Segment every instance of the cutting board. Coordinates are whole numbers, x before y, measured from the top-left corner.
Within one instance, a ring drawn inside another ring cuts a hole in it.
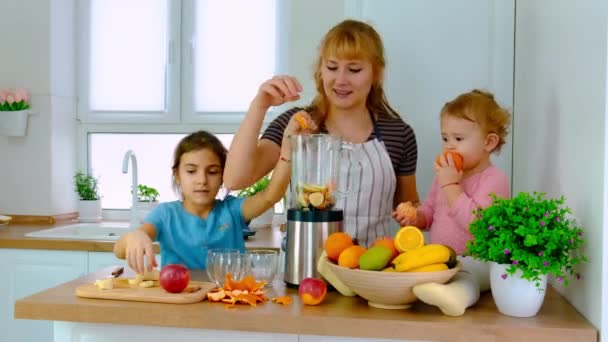
[[[164,303],[183,304],[194,303],[203,301],[206,297],[206,293],[217,286],[213,283],[207,282],[191,281],[186,289],[180,293],[169,293],[159,286],[148,288],[128,284],[128,280],[123,278],[113,279],[114,289],[104,290],[100,289],[94,284],[85,284],[76,288],[76,294],[78,297],[89,298],[118,300],[148,302]]]

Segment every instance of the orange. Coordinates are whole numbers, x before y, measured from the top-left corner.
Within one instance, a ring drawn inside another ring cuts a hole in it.
[[[353,269],[359,267],[359,259],[361,255],[365,253],[367,249],[362,246],[355,245],[347,248],[340,253],[338,261],[338,265],[349,268]]]
[[[416,227],[412,226],[405,226],[400,229],[395,236],[395,245],[396,249],[400,252],[405,252],[413,250],[418,248],[423,247],[425,242],[423,233]]]
[[[295,119],[298,123],[300,125],[301,129],[305,130],[309,128],[309,126],[304,116],[303,112],[299,112],[295,114]]]
[[[328,258],[334,261],[338,261],[339,256],[342,251],[349,247],[353,246],[354,244],[352,237],[348,234],[344,232],[336,232],[329,235],[325,243],[325,250]]]
[[[386,247],[390,249],[392,253],[392,258],[396,257],[399,253],[396,248],[394,242],[393,238],[389,237],[380,237],[373,242],[372,247],[378,245]]]
[[[442,154],[445,156],[446,160],[448,159],[448,155],[451,155],[455,165],[455,168],[459,171],[463,170],[463,166],[464,160],[462,156],[462,155],[457,152],[453,151],[446,151]],[[437,156],[436,161],[437,164],[442,165],[442,161],[441,154]]]

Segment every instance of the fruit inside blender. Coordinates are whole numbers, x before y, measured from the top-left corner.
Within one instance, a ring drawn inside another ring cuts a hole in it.
[[[307,183],[299,183],[297,187],[297,202],[300,209],[305,211],[308,210],[325,210],[332,209],[335,203],[335,187],[330,184],[326,185],[322,185]]]

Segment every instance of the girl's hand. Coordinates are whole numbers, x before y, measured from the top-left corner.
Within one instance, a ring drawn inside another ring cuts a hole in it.
[[[126,259],[128,262],[129,267],[139,274],[143,274],[146,270],[150,271],[157,266],[151,240],[149,236],[142,230],[135,230],[135,231],[128,233],[125,238],[126,246]],[[146,257],[147,265],[144,265],[144,256]]]
[[[409,225],[417,226],[418,220],[417,221],[418,215],[418,210],[411,202],[407,201],[399,204],[396,209],[392,214],[392,217],[402,226],[411,226]]]
[[[288,102],[298,100],[303,89],[299,81],[295,77],[284,75],[286,76],[275,76],[269,80],[265,81],[260,87],[257,94],[252,103],[254,106],[266,109],[272,106],[278,106]]]
[[[440,160],[441,164],[436,162],[434,165],[434,170],[438,180],[439,186],[443,188],[443,186],[450,184],[455,184],[460,182],[463,176],[463,172],[456,169],[455,163],[451,154],[448,154],[447,159],[445,155],[441,155]]]

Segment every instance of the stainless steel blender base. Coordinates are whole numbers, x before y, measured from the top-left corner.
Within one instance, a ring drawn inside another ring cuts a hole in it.
[[[286,239],[284,281],[289,286],[298,286],[303,279],[310,277],[320,277],[316,266],[319,258],[323,251],[325,241],[330,234],[335,232],[342,231],[343,227],[342,215],[342,211],[338,211],[339,220],[333,221],[323,221],[311,222],[290,220],[289,216],[294,216],[288,213],[288,220],[286,226]]]

